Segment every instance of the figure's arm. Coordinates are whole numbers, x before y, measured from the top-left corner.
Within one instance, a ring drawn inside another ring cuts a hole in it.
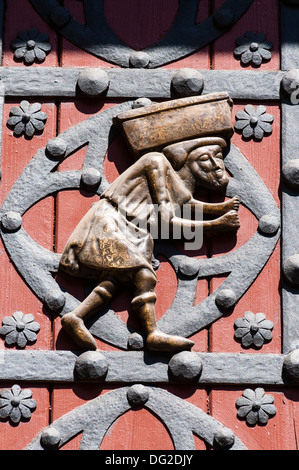
[[[220,216],[232,210],[237,211],[239,210],[239,206],[240,204],[239,199],[236,195],[235,197],[229,200],[219,203],[205,203],[192,198],[189,203],[193,209],[197,209],[202,210],[203,214],[214,216]]]
[[[170,222],[174,230],[187,229],[191,231],[198,229],[202,229],[205,234],[229,231],[234,230],[239,230],[240,224],[238,214],[235,210],[231,210],[225,214],[213,220],[207,221],[197,221],[189,220],[181,218],[174,216]]]
[[[150,156],[144,160],[145,168],[150,190],[153,198],[153,202],[159,205],[161,220],[162,222],[171,226],[174,230],[186,228],[192,230],[200,228],[209,233],[218,231],[233,230],[238,229],[240,225],[236,210],[231,210],[214,220],[208,221],[189,220],[179,217],[175,214],[174,202],[181,206],[184,204],[201,204],[203,209],[208,209],[214,206],[213,210],[215,216],[215,206],[220,206],[202,203],[193,199],[191,194],[186,188],[178,176],[172,176],[173,170],[169,163],[163,154],[156,154]],[[168,189],[168,185],[172,184],[171,179],[175,177],[175,183],[181,192],[177,201],[172,201]],[[224,210],[223,204],[227,203],[222,203],[222,210]],[[219,208],[217,213],[220,215]]]

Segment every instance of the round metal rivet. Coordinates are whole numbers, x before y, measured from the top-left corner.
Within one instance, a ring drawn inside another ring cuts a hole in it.
[[[169,363],[169,370],[172,376],[176,379],[184,381],[194,381],[198,379],[201,374],[203,365],[201,360],[197,354],[192,352],[186,351],[182,351],[172,357]]]
[[[44,301],[50,310],[56,312],[61,310],[65,304],[65,295],[62,291],[58,290],[51,290],[49,291],[48,291],[44,299]]]
[[[283,363],[283,372],[284,378],[288,380],[292,383],[297,384],[299,383],[299,349],[295,349],[297,350],[292,351],[288,354],[286,356]]]
[[[102,178],[100,171],[94,168],[88,168],[84,170],[83,171],[81,177],[82,184],[83,183],[86,187],[93,188],[97,187],[100,183]]]
[[[145,68],[149,65],[150,61],[150,56],[146,53],[142,51],[135,51],[129,58],[129,65],[134,68]]]
[[[128,401],[132,407],[135,406],[141,406],[143,405],[148,401],[149,397],[149,391],[146,387],[141,384],[135,384],[128,389],[127,396]]]
[[[214,437],[214,446],[223,449],[228,449],[232,447],[235,441],[235,437],[233,432],[230,429],[222,427],[224,428],[220,428],[215,432]]]
[[[180,97],[185,97],[199,95],[202,93],[204,86],[204,79],[202,74],[196,70],[192,69],[182,69],[177,72],[173,76],[171,84],[176,95]]]
[[[259,222],[259,226],[258,224],[259,229],[262,233],[270,235],[271,234],[275,234],[278,230],[280,226],[280,222],[278,218],[277,217],[270,214],[269,214],[262,216]]]
[[[141,334],[134,332],[128,338],[128,347],[133,350],[141,350],[144,346],[144,340]]]
[[[234,15],[232,11],[228,9],[220,9],[214,13],[213,18],[216,25],[220,28],[226,28],[232,25],[234,21]]]
[[[64,156],[66,152],[67,146],[66,142],[62,139],[58,137],[53,139],[52,139],[47,143],[46,148],[47,151],[51,156],[56,158],[60,158]]]
[[[21,227],[22,223],[22,217],[20,213],[12,211],[10,211],[2,215],[1,219],[1,223],[2,227],[8,231],[15,231],[19,229]]]
[[[86,69],[81,72],[78,77],[77,84],[80,90],[84,95],[92,97],[99,96],[103,95],[107,90],[109,86],[110,82],[108,75],[105,71],[98,69]]]
[[[298,286],[299,284],[299,254],[295,254],[286,259],[286,260],[283,264],[283,268],[284,274],[287,280],[292,284]]]
[[[86,351],[77,358],[75,365],[75,370],[79,378],[83,379],[96,380],[104,380],[108,371],[108,363],[105,356],[97,351]]]
[[[282,80],[282,86],[284,90],[288,95],[292,95],[293,92],[295,92],[299,85],[299,69],[294,69],[285,73],[285,74]]]
[[[224,310],[227,310],[231,308],[235,305],[236,301],[236,297],[235,292],[231,289],[224,289],[220,291],[219,291],[216,296],[215,301],[218,307]]]
[[[283,166],[282,170],[283,176],[288,185],[294,189],[299,189],[299,159],[294,159],[292,160],[291,160]]]
[[[55,24],[56,26],[61,27],[66,26],[66,24],[70,21],[71,17],[70,12],[63,7],[59,6],[58,6],[51,8],[50,14],[50,18],[51,22]]]
[[[41,443],[43,447],[48,448],[57,448],[61,440],[61,435],[59,431],[53,427],[49,427],[42,431],[41,438]]]
[[[188,258],[183,260],[182,260],[179,265],[179,268],[180,272],[186,276],[194,276],[198,274],[199,270],[199,261],[196,259]]]

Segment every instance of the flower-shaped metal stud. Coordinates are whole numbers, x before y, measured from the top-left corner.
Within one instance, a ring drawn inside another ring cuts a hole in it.
[[[258,140],[262,140],[265,135],[270,135],[273,131],[272,125],[274,118],[271,114],[267,113],[266,107],[262,105],[255,107],[251,105],[246,105],[244,111],[237,112],[236,117],[235,129],[242,132],[243,138],[250,138],[254,137]]]
[[[256,424],[265,425],[267,424],[269,419],[275,416],[276,412],[276,408],[273,403],[274,403],[274,397],[271,395],[266,395],[263,388],[258,388],[254,390],[250,389],[246,389],[243,393],[241,397],[237,400],[236,405],[238,409],[237,415],[239,419],[246,419],[247,424],[251,426],[255,426]]]
[[[32,391],[29,389],[24,389],[23,391],[19,385],[14,384],[11,389],[2,389],[0,392],[0,418],[4,419],[9,418],[12,423],[18,424],[22,418],[29,420],[33,411],[35,410],[37,405],[35,400],[32,397]]]
[[[244,317],[236,320],[234,325],[236,330],[234,335],[236,339],[241,341],[243,347],[247,347],[254,346],[258,348],[262,347],[265,341],[270,341],[272,338],[272,331],[274,327],[273,323],[269,319],[268,321],[263,313],[257,313],[256,315],[249,311],[244,313]]]
[[[45,33],[40,33],[36,28],[32,28],[28,31],[20,31],[17,36],[17,39],[11,42],[11,46],[14,51],[14,55],[15,59],[22,59],[26,65],[31,65],[36,60],[40,62],[44,61],[46,57],[46,54],[50,52],[51,46],[48,42],[48,35]]]
[[[40,329],[40,325],[34,321],[34,316],[31,314],[25,314],[20,311],[16,311],[12,316],[8,316],[4,317],[2,322],[2,326],[0,330],[0,334],[5,336],[5,342],[7,345],[11,345],[15,344],[21,348],[25,348],[28,342],[32,342],[36,341],[38,333]]]
[[[33,103],[31,106],[27,100],[22,100],[19,107],[15,106],[11,108],[10,112],[10,116],[7,122],[8,125],[13,127],[15,135],[20,135],[24,132],[28,137],[32,137],[36,131],[43,131],[47,117],[46,113],[41,111],[41,103]]]
[[[247,32],[244,37],[237,38],[236,43],[237,47],[235,48],[234,53],[236,57],[240,58],[242,64],[247,65],[251,63],[256,66],[260,66],[264,60],[271,60],[271,54],[270,50],[272,49],[273,45],[270,41],[266,41],[266,35],[262,33]]]

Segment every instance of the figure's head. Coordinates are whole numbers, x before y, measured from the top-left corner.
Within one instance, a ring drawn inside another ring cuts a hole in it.
[[[220,190],[225,188],[228,184],[229,178],[226,172],[223,159],[223,150],[227,145],[224,139],[217,137],[211,137],[207,138],[201,138],[183,142],[171,145],[165,148],[163,152],[177,172],[184,167],[188,168],[198,185],[208,189]]]

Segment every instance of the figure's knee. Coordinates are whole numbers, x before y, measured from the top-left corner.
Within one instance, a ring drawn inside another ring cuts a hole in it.
[[[145,268],[141,268],[143,269],[138,270],[133,278],[133,282],[134,290],[135,295],[139,295],[146,292],[153,291],[155,288],[157,281],[156,275],[149,269]]]
[[[108,280],[102,281],[98,286],[94,288],[93,292],[97,294],[103,301],[107,302],[111,301],[114,295],[118,288],[118,283],[114,280],[110,279]]]

